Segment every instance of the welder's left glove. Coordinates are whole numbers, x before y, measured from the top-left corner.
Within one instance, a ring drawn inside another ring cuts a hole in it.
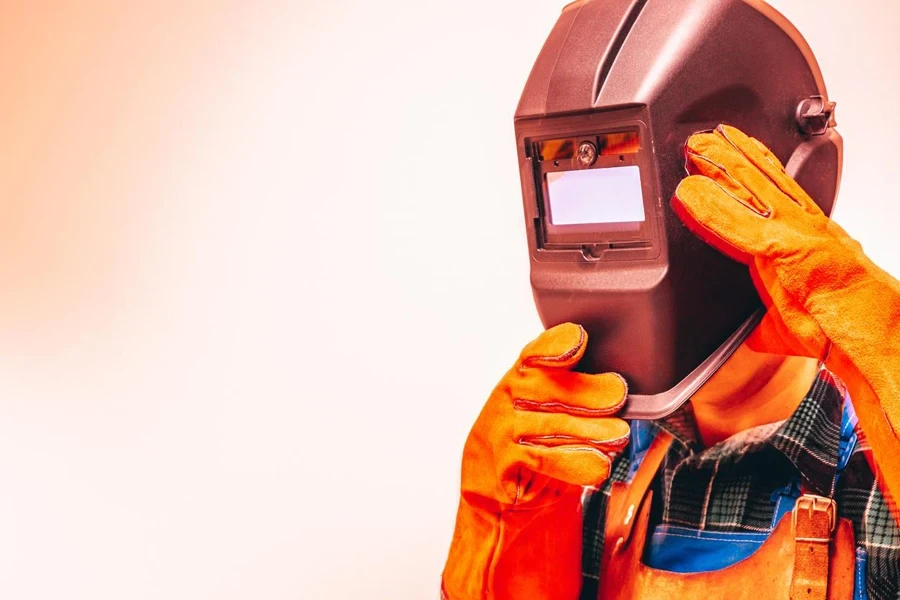
[[[768,308],[768,314],[749,342],[759,351],[820,357],[827,355],[826,365],[847,383],[862,426],[872,448],[884,486],[900,501],[900,283],[872,262],[856,241],[822,212],[814,202],[786,172],[781,163],[762,143],[729,126],[719,126],[714,132],[694,134],[688,141],[685,150],[690,177],[681,182],[672,201],[673,209],[693,232],[727,255],[748,265],[758,290]],[[900,524],[900,513],[895,509],[895,516]]]

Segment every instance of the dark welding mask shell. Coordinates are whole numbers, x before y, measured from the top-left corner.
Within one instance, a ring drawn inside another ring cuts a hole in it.
[[[766,143],[826,214],[831,214],[838,192],[842,163],[842,140],[834,128],[833,111],[817,61],[800,33],[777,11],[760,0],[588,0],[567,4],[540,52],[517,107],[515,122],[534,299],[544,327],[570,322],[582,324],[589,333],[589,348],[579,368],[587,372],[620,372],[628,382],[631,398],[626,418],[657,418],[672,410],[718,366],[750,330],[761,305],[746,266],[729,259],[687,231],[668,202],[685,173],[683,146],[690,135],[725,122]],[[579,189],[598,202],[586,209]]]

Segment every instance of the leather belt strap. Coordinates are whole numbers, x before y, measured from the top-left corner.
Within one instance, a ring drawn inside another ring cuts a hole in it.
[[[811,494],[803,494],[797,499],[792,515],[795,545],[794,565],[791,584],[790,596],[791,600],[826,600],[828,592],[830,553],[830,546],[837,522],[837,505],[833,499]]]

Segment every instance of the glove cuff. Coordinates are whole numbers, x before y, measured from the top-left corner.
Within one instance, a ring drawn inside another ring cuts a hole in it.
[[[494,513],[472,506],[461,498],[452,545],[442,578],[442,592],[451,600],[463,600],[539,598],[551,600],[572,600],[578,597],[581,584],[581,560],[582,526],[581,488],[573,486],[569,492],[560,497],[559,501],[547,506],[521,509],[509,507]]]

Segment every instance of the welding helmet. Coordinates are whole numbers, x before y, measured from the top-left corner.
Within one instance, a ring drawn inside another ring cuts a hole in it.
[[[765,142],[826,214],[830,215],[838,192],[842,162],[842,140],[834,128],[833,110],[817,62],[805,40],[784,16],[760,0],[581,0],[565,6],[536,60],[516,111],[515,123],[534,300],[545,327],[569,321],[583,325],[589,334],[589,347],[580,368],[588,372],[616,371],[630,383],[625,418],[657,418],[676,408],[720,365],[754,326],[762,306],[746,267],[726,257],[691,234],[672,211],[669,200],[686,172],[682,147],[691,134],[728,123]]]

